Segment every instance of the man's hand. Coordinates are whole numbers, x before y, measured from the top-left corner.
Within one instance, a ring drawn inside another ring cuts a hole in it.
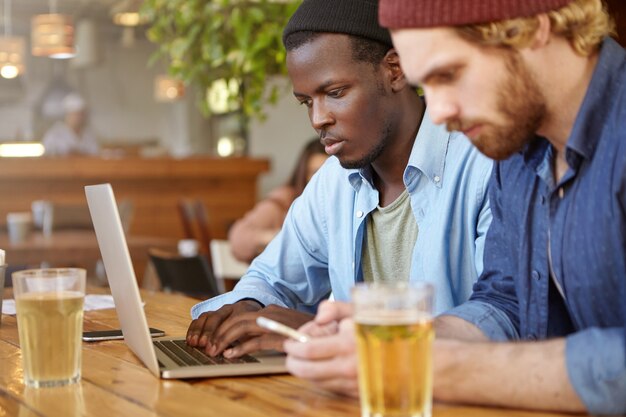
[[[264,308],[258,303],[252,300],[243,300],[231,305],[226,305],[216,311],[204,313],[191,323],[187,335],[187,343],[192,346],[204,347],[207,354],[213,356],[223,353],[225,357],[234,358],[260,350],[267,350],[272,349],[282,351],[284,337],[270,332],[256,325],[256,317],[263,316],[275,320],[288,326],[296,328],[312,319],[312,315],[273,305]]]
[[[321,304],[314,322],[310,322],[299,328],[301,332],[314,336],[306,343],[291,341],[285,341],[284,348],[288,354],[287,368],[294,375],[308,380],[317,385],[333,392],[358,398],[357,357],[353,321],[349,318],[352,314],[352,306],[346,303],[334,302],[325,302]]]

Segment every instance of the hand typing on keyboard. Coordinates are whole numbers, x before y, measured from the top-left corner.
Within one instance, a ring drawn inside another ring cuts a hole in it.
[[[224,306],[216,311],[204,313],[191,322],[185,339],[190,346],[201,348],[210,356],[222,354],[227,358],[234,358],[261,350],[274,350],[283,351],[284,337],[259,327],[256,323],[256,317],[263,316],[272,319],[293,328],[298,328],[303,324],[313,319],[313,315],[273,305],[265,307],[253,300],[243,300],[233,304]]]

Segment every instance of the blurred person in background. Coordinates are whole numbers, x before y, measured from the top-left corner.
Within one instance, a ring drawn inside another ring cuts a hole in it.
[[[268,196],[260,202],[242,218],[236,222],[230,230],[228,236],[231,246],[233,255],[240,261],[249,263],[264,250],[266,246],[280,230],[286,215],[293,201],[300,195],[315,172],[321,167],[328,157],[319,138],[315,137],[308,142],[302,150],[288,182],[270,192]]]
[[[64,116],[63,120],[57,121],[45,134],[43,140],[43,144],[45,148],[45,154],[51,156],[70,155],[75,154],[96,155],[99,151],[99,145],[95,136],[88,124],[88,113],[86,103],[82,97],[75,93],[70,93],[63,100],[63,104]]]

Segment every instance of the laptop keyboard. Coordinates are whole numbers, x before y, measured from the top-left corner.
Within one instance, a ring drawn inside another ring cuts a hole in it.
[[[190,346],[183,340],[167,340],[163,341],[153,341],[154,345],[176,363],[180,366],[217,365],[249,363],[259,363],[259,360],[249,355],[245,355],[241,357],[229,359],[219,355],[215,357],[211,357],[207,355],[201,350]]]

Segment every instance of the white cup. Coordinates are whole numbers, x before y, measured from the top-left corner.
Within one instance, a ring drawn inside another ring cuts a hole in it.
[[[12,244],[21,243],[25,241],[30,231],[32,224],[32,216],[30,212],[13,212],[7,214],[7,227],[8,231],[9,239]]]
[[[199,249],[199,242],[194,239],[183,239],[178,241],[178,251],[181,256],[186,257],[193,257],[198,255]]]
[[[44,200],[36,200],[31,203],[32,218],[34,226],[38,228],[43,228],[43,222],[45,210],[48,203],[48,201]]]

